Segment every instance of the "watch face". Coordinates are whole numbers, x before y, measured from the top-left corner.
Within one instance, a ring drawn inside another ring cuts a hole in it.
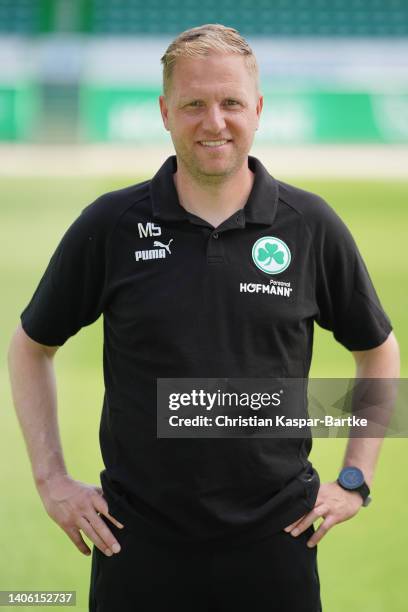
[[[360,487],[364,482],[364,476],[362,472],[359,468],[353,467],[345,467],[341,472],[339,476],[339,480],[342,485],[343,486],[348,489],[356,489]]]

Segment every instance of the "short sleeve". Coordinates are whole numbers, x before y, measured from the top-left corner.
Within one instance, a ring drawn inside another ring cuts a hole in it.
[[[392,330],[391,322],[381,304],[365,264],[353,237],[344,223],[325,202],[322,210],[323,214],[314,238],[316,259],[316,298],[318,313],[315,319],[320,326],[332,332],[337,341],[351,351],[366,350],[377,347],[385,341]]]
[[[46,269],[30,301],[20,316],[23,329],[34,340],[47,346],[61,346],[81,328],[94,322],[100,315],[103,310],[106,262],[106,247],[104,233],[100,228],[97,203],[93,203],[82,211],[81,215],[75,220],[65,233],[52,256]]]

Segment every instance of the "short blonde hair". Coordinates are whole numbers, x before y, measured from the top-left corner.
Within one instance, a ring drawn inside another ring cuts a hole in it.
[[[238,54],[243,56],[249,72],[254,76],[257,89],[259,89],[259,72],[256,58],[251,48],[245,39],[241,36],[237,30],[220,24],[207,24],[202,26],[192,28],[183,32],[171,43],[162,57],[161,62],[163,66],[163,90],[165,97],[169,93],[171,82],[173,69],[177,58],[182,57],[188,58],[205,56],[212,52],[217,52],[226,54],[233,53]]]

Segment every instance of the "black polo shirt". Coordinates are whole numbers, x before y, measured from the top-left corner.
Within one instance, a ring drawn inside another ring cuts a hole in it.
[[[311,439],[163,439],[156,436],[156,378],[255,377],[307,377],[311,361],[314,323],[332,331],[336,340],[349,350],[369,350],[384,342],[392,328],[376,294],[364,263],[349,230],[328,204],[318,196],[274,179],[257,159],[249,156],[249,166],[256,176],[246,206],[216,228],[184,210],[179,203],[173,179],[177,160],[170,156],[152,180],[101,196],[84,210],[65,233],[21,319],[24,330],[33,339],[45,345],[63,345],[68,338],[104,314],[104,369],[105,391],[100,427],[100,442],[105,467],[100,477],[110,511],[129,528],[137,521],[165,537],[187,540],[246,540],[277,531],[314,507],[320,479],[309,461]]]

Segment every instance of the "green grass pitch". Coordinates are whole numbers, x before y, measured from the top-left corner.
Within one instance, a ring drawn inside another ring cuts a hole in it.
[[[2,251],[0,266],[2,297],[0,342],[3,356],[0,373],[1,405],[0,481],[2,502],[0,508],[1,529],[0,590],[77,590],[77,610],[87,611],[90,559],[80,554],[68,538],[47,516],[34,487],[23,441],[11,403],[4,355],[13,329],[17,325],[19,314],[29,299],[55,247],[66,228],[82,208],[103,192],[139,181],[132,177],[66,179],[48,178],[3,178],[0,185],[0,220]],[[407,549],[406,511],[408,499],[408,441],[387,439],[384,445],[373,487],[373,504],[351,520],[333,528],[319,545],[319,568],[322,587],[323,609],[327,612],[400,612],[406,611]],[[349,226],[358,243],[382,302],[392,321],[401,347],[403,376],[407,375],[407,269],[408,181],[302,180],[289,182],[318,193],[327,199]],[[56,365],[59,388],[59,419],[67,465],[72,477],[97,484],[102,464],[98,443],[98,430],[102,396],[101,341],[101,320],[70,340],[57,356]],[[317,328],[311,376],[334,377],[353,376],[354,363],[351,355],[331,338],[331,334]],[[346,441],[316,439],[311,457],[324,481],[336,478]]]

